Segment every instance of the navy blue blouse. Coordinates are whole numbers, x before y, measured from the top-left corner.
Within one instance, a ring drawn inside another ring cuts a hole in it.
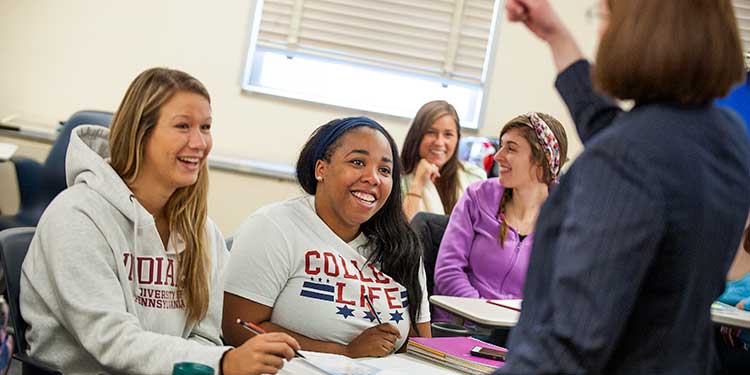
[[[669,103],[642,103],[626,113],[592,89],[589,62],[579,61],[559,74],[556,85],[572,115],[585,148],[540,211],[524,293],[525,299],[521,319],[510,335],[508,364],[497,373],[508,374],[564,373],[611,374],[655,373],[709,374],[715,366],[710,305],[723,291],[725,275],[739,243],[750,204],[750,149],[742,122],[733,112],[711,105],[687,107]]]

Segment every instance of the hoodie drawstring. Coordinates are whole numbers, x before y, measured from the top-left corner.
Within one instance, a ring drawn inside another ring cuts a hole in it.
[[[133,242],[133,247],[131,250],[131,266],[134,270],[137,266],[136,260],[137,262],[136,250],[138,247],[138,241],[139,221],[140,213],[138,208],[138,204],[133,194],[130,194],[129,198],[134,207],[135,216],[134,219]],[[130,282],[130,288],[132,295],[133,300],[138,295],[137,290],[137,282],[136,272],[134,272],[132,282]],[[137,316],[137,309],[134,309],[133,314]],[[126,271],[125,275],[130,275],[129,270],[124,270]]]

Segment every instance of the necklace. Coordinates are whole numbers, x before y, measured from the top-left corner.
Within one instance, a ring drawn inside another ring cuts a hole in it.
[[[506,206],[506,213],[500,213],[499,217],[498,217],[501,222],[504,222],[511,228],[520,236],[525,236],[532,232],[534,228],[536,220],[536,215],[530,220],[524,221],[520,219],[520,215],[516,215],[509,210],[510,207]]]

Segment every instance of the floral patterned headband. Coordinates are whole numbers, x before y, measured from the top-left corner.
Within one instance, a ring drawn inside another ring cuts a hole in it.
[[[549,164],[550,171],[552,176],[554,184],[559,182],[559,175],[561,166],[560,153],[560,147],[557,138],[548,125],[536,112],[530,112],[524,115],[529,118],[531,125],[529,125],[534,131],[544,151]]]

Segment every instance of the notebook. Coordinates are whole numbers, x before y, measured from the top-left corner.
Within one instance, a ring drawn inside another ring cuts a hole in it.
[[[306,359],[296,357],[286,363],[282,369],[276,374],[281,375],[420,375],[424,374],[435,375],[454,375],[455,371],[438,368],[411,357],[407,354],[390,355],[385,357],[354,359],[344,356],[335,354],[301,351]]]
[[[523,300],[524,299],[491,299],[487,301],[488,303],[506,308],[516,311],[520,312]]]
[[[470,374],[487,374],[503,366],[504,362],[474,356],[470,354],[471,349],[478,346],[507,352],[507,349],[496,346],[468,336],[460,337],[420,338],[410,338],[407,347],[407,353],[411,354],[417,357]]]
[[[380,373],[380,369],[376,368],[342,355],[305,351],[301,351],[306,359],[299,358],[295,358],[287,363],[278,374],[284,375],[303,374],[308,375],[376,375]]]

